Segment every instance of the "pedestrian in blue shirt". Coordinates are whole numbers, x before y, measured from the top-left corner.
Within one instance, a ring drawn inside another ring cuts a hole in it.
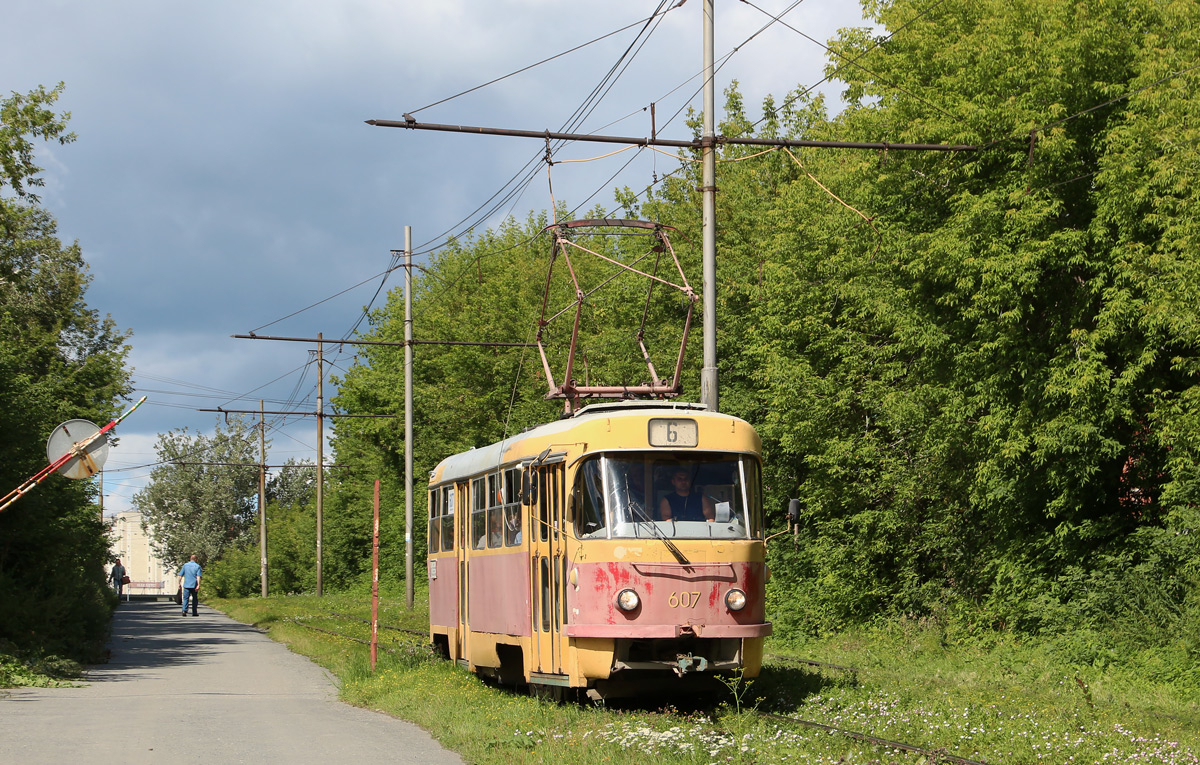
[[[197,556],[192,554],[189,561],[182,566],[178,575],[183,594],[182,601],[182,615],[186,617],[190,599],[193,616],[198,616],[198,597],[197,592],[201,581],[202,569],[196,560]]]

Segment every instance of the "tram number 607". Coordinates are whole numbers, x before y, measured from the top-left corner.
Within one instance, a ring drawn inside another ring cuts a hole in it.
[[[668,605],[673,608],[695,608],[699,601],[701,594],[698,590],[688,592],[672,592],[668,599]]]

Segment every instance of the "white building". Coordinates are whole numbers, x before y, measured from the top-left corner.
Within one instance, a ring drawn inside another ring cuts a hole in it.
[[[149,536],[142,528],[142,514],[134,511],[118,512],[110,518],[116,540],[111,549],[114,556],[120,559],[132,581],[125,590],[132,594],[175,594],[175,573],[154,555]]]

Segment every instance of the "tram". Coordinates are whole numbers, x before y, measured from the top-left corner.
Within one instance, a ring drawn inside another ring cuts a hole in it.
[[[764,639],[771,632],[763,604],[766,576],[761,485],[761,440],[752,427],[742,419],[707,411],[703,405],[657,401],[599,403],[497,443],[446,458],[431,472],[429,486],[428,566],[431,640],[438,651],[473,672],[556,699],[581,694],[600,699],[693,688],[738,671],[748,678],[759,673]]]

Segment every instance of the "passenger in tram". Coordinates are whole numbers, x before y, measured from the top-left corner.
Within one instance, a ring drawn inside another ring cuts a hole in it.
[[[481,536],[477,542],[476,549],[483,549],[486,541],[488,547],[494,548],[502,546],[503,542],[503,517],[499,509],[493,509],[488,511],[489,519],[489,531],[485,536]]]
[[[506,544],[509,546],[516,546],[521,544],[522,540],[521,515],[519,508],[510,508],[506,510],[505,521],[505,528]]]
[[[692,471],[685,467],[679,467],[672,471],[670,479],[673,491],[662,498],[659,505],[659,515],[663,521],[713,521],[715,517],[715,506],[710,498],[700,493],[692,493]]]

